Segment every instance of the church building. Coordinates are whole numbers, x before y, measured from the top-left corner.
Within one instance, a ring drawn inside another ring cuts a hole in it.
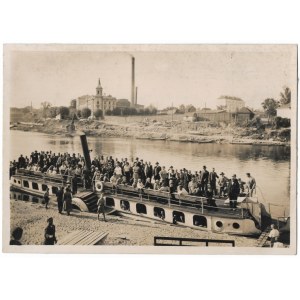
[[[117,99],[114,97],[110,95],[103,95],[103,89],[101,85],[100,78],[99,78],[97,87],[96,88],[96,95],[90,96],[92,95],[85,95],[77,98],[76,103],[76,108],[80,110],[87,107],[91,109],[93,114],[95,110],[99,109],[102,110],[104,114],[109,110],[113,110],[117,105]]]

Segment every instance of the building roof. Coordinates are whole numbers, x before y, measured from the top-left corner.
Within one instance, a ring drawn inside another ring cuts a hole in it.
[[[231,96],[223,96],[223,95],[218,98],[219,99],[231,100],[240,101],[244,101],[242,99],[237,97]]]
[[[251,113],[249,114],[253,113],[250,109],[246,107],[243,107],[236,112],[239,114],[248,114]]]
[[[225,110],[200,110],[196,113],[207,114],[215,114],[219,113],[228,112]]]
[[[117,101],[117,105],[128,105],[129,104],[130,106],[130,101],[127,99],[118,99]]]

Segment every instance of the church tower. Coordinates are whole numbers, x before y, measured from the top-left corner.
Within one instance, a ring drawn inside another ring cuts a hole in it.
[[[96,88],[95,103],[96,101],[95,105],[97,109],[101,109],[103,112],[103,93],[102,95],[103,89],[101,85],[100,78],[99,78],[98,82],[98,86]]]

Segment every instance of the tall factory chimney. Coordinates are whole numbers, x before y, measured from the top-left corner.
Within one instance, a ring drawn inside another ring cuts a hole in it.
[[[131,103],[133,107],[135,104],[135,59],[136,58],[132,57],[132,70],[131,87]]]
[[[135,90],[135,105],[137,105],[138,91],[138,87],[136,87]]]

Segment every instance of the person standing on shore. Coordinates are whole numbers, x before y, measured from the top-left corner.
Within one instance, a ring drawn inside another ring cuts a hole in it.
[[[45,233],[44,237],[45,237],[44,245],[53,245],[58,242],[57,241],[55,234],[55,225],[53,223],[53,218],[51,217],[46,221],[48,222],[48,226],[45,229]]]
[[[72,196],[69,186],[68,188],[67,186],[66,191],[64,194],[64,206],[68,216],[69,216],[72,209]]]
[[[63,206],[64,192],[64,188],[62,185],[61,188],[57,191],[56,195],[57,199],[58,210],[60,214],[62,214]]]
[[[277,228],[276,228],[274,224],[271,224],[271,230],[268,237],[269,237],[270,241],[270,247],[273,247],[276,242],[277,242],[280,235],[280,234]]]
[[[12,235],[13,238],[10,241],[10,245],[22,245],[20,241],[21,237],[22,239],[23,229],[19,227],[17,227],[13,230]]]
[[[48,209],[49,199],[50,201],[49,194],[49,189],[47,186],[46,191],[44,195],[45,208]]]
[[[99,221],[100,220],[99,217],[100,213],[104,214],[103,215],[104,222],[106,222],[105,215],[104,201],[104,197],[103,193],[101,193],[97,203],[98,208],[97,211],[97,215],[98,213],[97,217]]]

